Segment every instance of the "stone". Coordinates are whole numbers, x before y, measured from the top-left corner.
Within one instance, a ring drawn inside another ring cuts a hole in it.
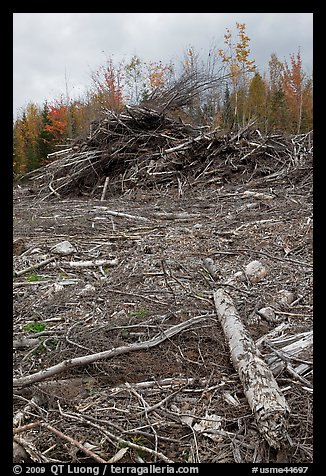
[[[268,273],[266,268],[260,261],[256,260],[254,260],[247,265],[245,269],[245,272],[249,279],[252,283],[257,283],[264,279]]]
[[[69,255],[74,253],[77,251],[75,247],[68,241],[65,241],[61,242],[52,247],[51,250],[54,254],[55,253],[62,255]]]
[[[13,240],[13,255],[20,255],[26,250],[26,246],[24,240],[20,238]]]

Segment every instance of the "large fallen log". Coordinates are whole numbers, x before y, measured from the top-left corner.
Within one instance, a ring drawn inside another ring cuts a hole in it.
[[[275,448],[279,448],[287,433],[287,420],[290,412],[290,408],[280,390],[271,370],[262,358],[262,357],[252,338],[243,324],[230,296],[222,289],[217,289],[213,294],[217,314],[229,346],[232,362],[239,375],[241,381],[250,407],[255,417],[259,431],[270,445]]]

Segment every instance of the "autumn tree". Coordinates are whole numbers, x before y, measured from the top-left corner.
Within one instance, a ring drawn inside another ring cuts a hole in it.
[[[33,169],[39,165],[40,153],[39,154],[38,139],[39,133],[41,126],[41,115],[40,108],[34,103],[30,102],[27,105],[21,116],[16,121],[14,125],[13,137],[15,173],[21,174]]]
[[[84,98],[79,98],[72,102],[70,107],[72,138],[85,137],[89,134],[89,127],[90,122],[96,118],[96,109],[91,100],[91,95]]]
[[[112,57],[107,59],[106,64],[97,69],[92,75],[92,77],[94,88],[93,97],[98,106],[97,108],[99,113],[104,108],[117,112],[122,110],[124,103],[123,93],[124,83],[124,66],[122,61],[118,64],[114,64]]]
[[[21,117],[19,117],[15,120],[13,128],[13,169],[14,175],[20,175],[26,173],[26,153],[25,155],[26,141],[25,133],[26,121],[24,115]]]
[[[126,85],[128,90],[127,94],[128,104],[139,104],[140,101],[147,99],[149,92],[146,86],[146,81],[145,64],[137,55],[133,55],[129,63],[125,64],[125,71]]]
[[[48,113],[48,122],[45,126],[46,131],[50,134],[53,144],[58,144],[62,142],[67,137],[68,125],[68,113],[66,104],[63,103],[62,99],[56,101],[49,106]]]
[[[245,122],[245,114],[244,105],[250,76],[256,70],[255,61],[249,59],[250,51],[249,45],[250,39],[246,33],[246,27],[245,23],[240,23],[236,22],[238,41],[234,43],[231,31],[227,28],[224,37],[224,42],[227,48],[218,50],[218,55],[227,66],[229,71],[230,81],[232,87],[231,96],[231,102],[233,102],[233,112],[237,125]]]
[[[169,84],[174,73],[174,69],[172,64],[163,64],[161,60],[158,62],[150,62],[147,68],[147,77],[148,87],[150,94],[156,90],[161,90]]]
[[[290,56],[290,66],[285,60],[283,75],[283,87],[287,103],[290,110],[292,126],[293,132],[300,133],[301,128],[303,105],[303,97],[306,75],[302,69],[302,62],[301,55],[299,50],[296,55],[292,54]]]
[[[312,129],[312,80],[307,74],[303,72],[302,65],[301,55],[299,50],[296,55],[290,54],[290,65],[286,61],[281,62],[273,52],[269,63],[269,80],[268,103],[268,121],[270,128],[285,130],[289,132],[296,133]]]
[[[250,83],[249,88],[247,102],[247,115],[248,119],[254,118],[257,120],[256,125],[266,131],[267,121],[267,89],[266,84],[259,72],[256,72]]]
[[[313,82],[312,77],[307,77],[303,88],[302,103],[301,127],[301,130],[304,132],[309,131],[313,129]]]
[[[68,128],[69,122],[67,105],[65,103],[62,98],[54,101],[52,104],[44,103],[42,114],[42,126],[38,136],[38,140],[40,155],[40,166],[47,162],[47,155],[55,151],[56,149],[56,145],[63,143],[68,135]]]
[[[268,127],[271,129],[277,129],[281,130],[288,128],[289,114],[283,86],[284,84],[284,64],[280,61],[275,53],[272,53],[270,58],[268,72],[268,91],[267,95],[268,119]]]

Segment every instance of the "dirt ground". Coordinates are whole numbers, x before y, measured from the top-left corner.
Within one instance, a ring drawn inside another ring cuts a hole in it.
[[[86,197],[38,200],[24,187],[14,189],[14,283],[14,378],[19,379],[70,359],[148,341],[175,326],[197,316],[202,319],[155,346],[123,353],[85,365],[76,366],[35,383],[14,389],[15,442],[26,450],[25,459],[41,462],[93,462],[96,456],[105,461],[115,456],[118,462],[184,462],[188,463],[269,462],[312,463],[312,348],[307,349],[293,360],[284,361],[275,377],[291,411],[288,422],[288,434],[279,450],[270,447],[259,432],[238,376],[230,361],[230,353],[217,317],[212,296],[214,288],[223,288],[228,292],[252,338],[256,341],[276,329],[276,336],[297,336],[312,331],[312,172],[277,180],[260,180],[244,183],[237,179],[207,188],[176,190],[133,190],[121,196],[108,196],[105,201]],[[275,295],[281,290],[293,292],[293,298],[288,306],[276,310],[272,319],[264,318],[257,312],[275,302]],[[252,260],[259,260],[267,270],[267,276],[253,284],[243,271]],[[75,248],[71,255],[57,254],[52,247],[66,240]],[[266,361],[276,353],[267,339],[259,348]],[[207,257],[214,264],[215,274],[207,270]],[[304,373],[290,371],[306,362]],[[49,258],[53,259],[39,267],[31,267]],[[76,267],[75,262],[84,262],[84,267]]]

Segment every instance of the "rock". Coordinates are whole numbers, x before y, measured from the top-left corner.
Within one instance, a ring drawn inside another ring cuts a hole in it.
[[[25,450],[22,446],[15,442],[13,442],[13,463],[24,463],[28,462],[28,463],[32,461],[31,459]]]
[[[246,281],[246,279],[244,273],[241,271],[237,271],[239,272],[235,272],[233,276],[234,279],[240,282],[242,282]]]
[[[83,296],[91,295],[95,292],[96,288],[92,285],[88,284],[80,291],[80,295],[85,295]]]
[[[278,291],[276,296],[275,297],[275,301],[279,303],[280,303],[283,308],[286,308],[294,301],[295,297],[295,296],[293,292],[282,289],[283,290]]]
[[[26,250],[26,246],[24,240],[20,238],[13,240],[13,255],[20,255]]]
[[[264,279],[268,273],[266,268],[260,261],[254,260],[247,265],[245,269],[245,272],[249,279],[252,283],[257,283]]]
[[[259,315],[269,322],[273,322],[272,323],[277,321],[275,312],[273,308],[269,306],[267,307],[262,308],[258,311],[257,311]]]
[[[278,291],[269,306],[260,309],[257,313],[266,320],[270,322],[276,323],[282,320],[282,315],[277,315],[280,310],[286,308],[293,302],[295,295],[291,292],[283,289]]]
[[[218,266],[214,263],[213,259],[209,258],[205,258],[203,261],[203,263],[206,269],[214,279],[218,273]]]
[[[62,255],[69,255],[74,253],[77,251],[75,247],[68,241],[65,241],[61,242],[52,247],[51,250],[54,254],[55,253]]]

